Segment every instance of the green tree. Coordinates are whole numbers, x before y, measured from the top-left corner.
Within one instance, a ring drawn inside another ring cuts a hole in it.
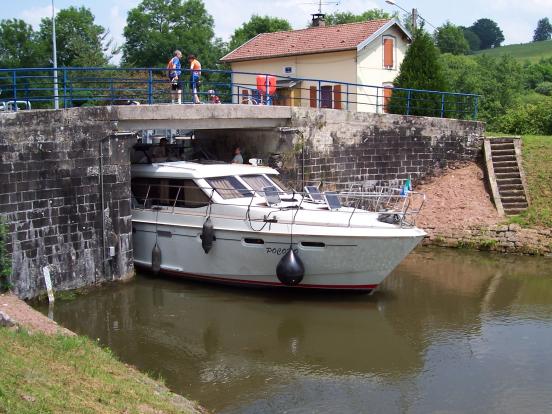
[[[292,28],[288,21],[284,19],[274,17],[253,15],[248,22],[243,23],[240,27],[235,30],[228,44],[228,51],[232,51],[246,42],[259,34],[291,30]]]
[[[68,8],[60,10],[56,17],[56,32],[57,62],[59,67],[64,66],[105,66],[111,56],[106,54],[110,49],[112,43],[107,39],[109,34],[102,26],[95,24],[95,18],[90,9],[83,7],[77,8],[72,6]],[[43,18],[37,36],[38,47],[43,53],[39,58],[44,66],[51,66],[49,60],[52,55],[52,18]]]
[[[214,20],[208,13],[202,0],[142,0],[138,6],[129,11],[124,32],[126,41],[123,47],[123,56],[122,61],[124,66],[159,67],[164,68],[176,49],[180,49],[185,55],[191,53],[195,54],[205,68],[215,68],[222,53],[222,42],[214,37]]]
[[[537,27],[534,32],[533,40],[534,42],[539,41],[544,41],[552,39],[552,26],[548,18],[543,18],[538,21]]]
[[[350,12],[338,12],[325,15],[325,21],[327,25],[334,25],[366,21],[380,19],[388,19],[392,18],[396,16],[396,14],[391,14],[381,9],[374,8],[357,15]]]
[[[476,93],[482,96],[479,102],[479,119],[486,121],[489,129],[496,130],[497,120],[510,108],[516,105],[519,97],[523,95],[524,87],[524,68],[512,57],[507,55],[497,58],[486,55],[466,56],[455,56],[446,54],[441,56],[440,60],[449,83],[450,89],[454,92]]]
[[[6,68],[27,67],[36,66],[34,54],[35,48],[33,28],[22,20],[16,19],[0,20],[0,67]]]
[[[480,39],[480,49],[487,49],[493,47],[499,47],[504,40],[504,36],[502,31],[497,24],[497,23],[490,19],[486,18],[483,18],[476,21],[470,28]]]
[[[400,67],[400,74],[394,79],[394,88],[402,88],[441,91],[447,90],[447,84],[439,58],[439,52],[429,34],[420,28],[415,34],[413,42],[408,49]],[[439,115],[441,107],[441,95],[423,92],[410,92],[410,100],[408,92],[399,90],[394,90],[389,106],[390,111],[394,113],[431,116]]]
[[[481,46],[481,41],[478,36],[478,35],[474,33],[471,29],[465,27],[459,26],[463,31],[464,36],[469,45],[470,52],[474,52],[480,50]]]
[[[459,27],[447,22],[437,29],[434,36],[436,44],[439,49],[442,53],[451,53],[455,55],[466,54],[469,52],[469,46],[468,42],[464,36],[463,30]]]

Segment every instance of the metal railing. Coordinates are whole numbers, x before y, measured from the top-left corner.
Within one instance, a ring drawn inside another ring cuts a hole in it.
[[[341,109],[363,112],[391,113],[465,119],[477,119],[479,96],[475,94],[388,87],[321,79],[293,77],[245,72],[202,69],[199,97],[203,103],[226,103],[260,105],[275,105]],[[61,108],[125,104],[161,104],[171,102],[170,85],[167,68],[130,68],[64,67],[58,69],[58,93],[55,97],[53,68],[32,68],[0,69],[0,111],[15,110],[33,107],[33,109],[52,108],[57,99]],[[183,102],[192,104],[193,100],[188,82],[183,82]],[[275,81],[275,93],[266,93],[270,81]],[[190,76],[190,70],[182,69],[181,78],[187,80]],[[259,89],[258,76],[267,79]]]
[[[378,220],[385,223],[411,227],[415,225],[415,218],[421,210],[425,201],[425,195],[419,192],[411,191],[404,192],[399,188],[380,185],[373,187],[360,182],[354,191],[336,192],[343,208],[332,210],[324,203],[309,203],[309,194],[301,191],[275,191],[282,200],[277,206],[264,203],[265,192],[247,188],[240,199],[251,199],[248,203],[233,203],[230,198],[217,203],[212,195],[224,193],[228,188],[200,187],[194,184],[188,185],[150,184],[141,183],[132,185],[132,204],[134,209],[161,211],[199,217],[207,216],[218,217],[220,213],[213,211],[213,206],[241,206],[245,213],[232,216],[224,211],[220,217],[230,220],[264,223],[270,222],[270,216],[279,211],[295,211],[292,220],[293,224],[311,226],[334,226],[352,227],[352,217],[368,213],[378,213]],[[316,221],[306,221],[304,216],[296,220],[298,211],[320,211],[334,215],[340,213],[344,220],[331,223]],[[202,193],[201,201],[197,199],[197,195],[191,199],[186,199],[189,191]],[[254,216],[250,215],[252,207],[259,211]],[[280,217],[278,223],[292,224]]]

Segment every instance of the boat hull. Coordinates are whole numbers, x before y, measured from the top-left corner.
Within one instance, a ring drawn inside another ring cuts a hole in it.
[[[399,231],[379,232],[379,236],[370,236],[368,231],[363,235],[346,235],[346,228],[340,236],[329,235],[294,234],[292,242],[289,234],[274,234],[269,231],[221,230],[215,230],[216,239],[211,250],[205,254],[201,241],[201,228],[196,225],[167,225],[135,220],[133,224],[133,239],[135,263],[140,267],[151,268],[153,248],[156,242],[161,250],[161,273],[211,282],[257,287],[286,287],[276,277],[276,266],[291,245],[305,265],[305,274],[301,283],[293,288],[299,289],[346,290],[373,291],[423,238],[425,233],[417,229],[403,229]]]

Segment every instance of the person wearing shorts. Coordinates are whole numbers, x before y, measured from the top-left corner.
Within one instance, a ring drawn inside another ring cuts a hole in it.
[[[182,54],[180,50],[175,50],[173,58],[169,62],[167,68],[169,69],[168,74],[171,86],[171,103],[175,104],[176,103],[181,104],[182,89],[181,72],[181,66],[180,59],[182,58]]]
[[[193,100],[194,103],[197,104],[201,103],[198,96],[198,92],[199,88],[201,72],[201,65],[194,54],[190,54],[188,57],[188,61],[190,64],[190,81],[189,85]]]

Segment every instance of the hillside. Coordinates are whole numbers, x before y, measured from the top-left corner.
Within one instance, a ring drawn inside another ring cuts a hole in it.
[[[552,40],[544,41],[521,44],[517,44],[502,46],[497,48],[481,50],[475,53],[478,54],[487,54],[491,56],[498,56],[508,54],[519,60],[523,61],[527,60],[534,63],[538,62],[542,58],[552,58]]]

